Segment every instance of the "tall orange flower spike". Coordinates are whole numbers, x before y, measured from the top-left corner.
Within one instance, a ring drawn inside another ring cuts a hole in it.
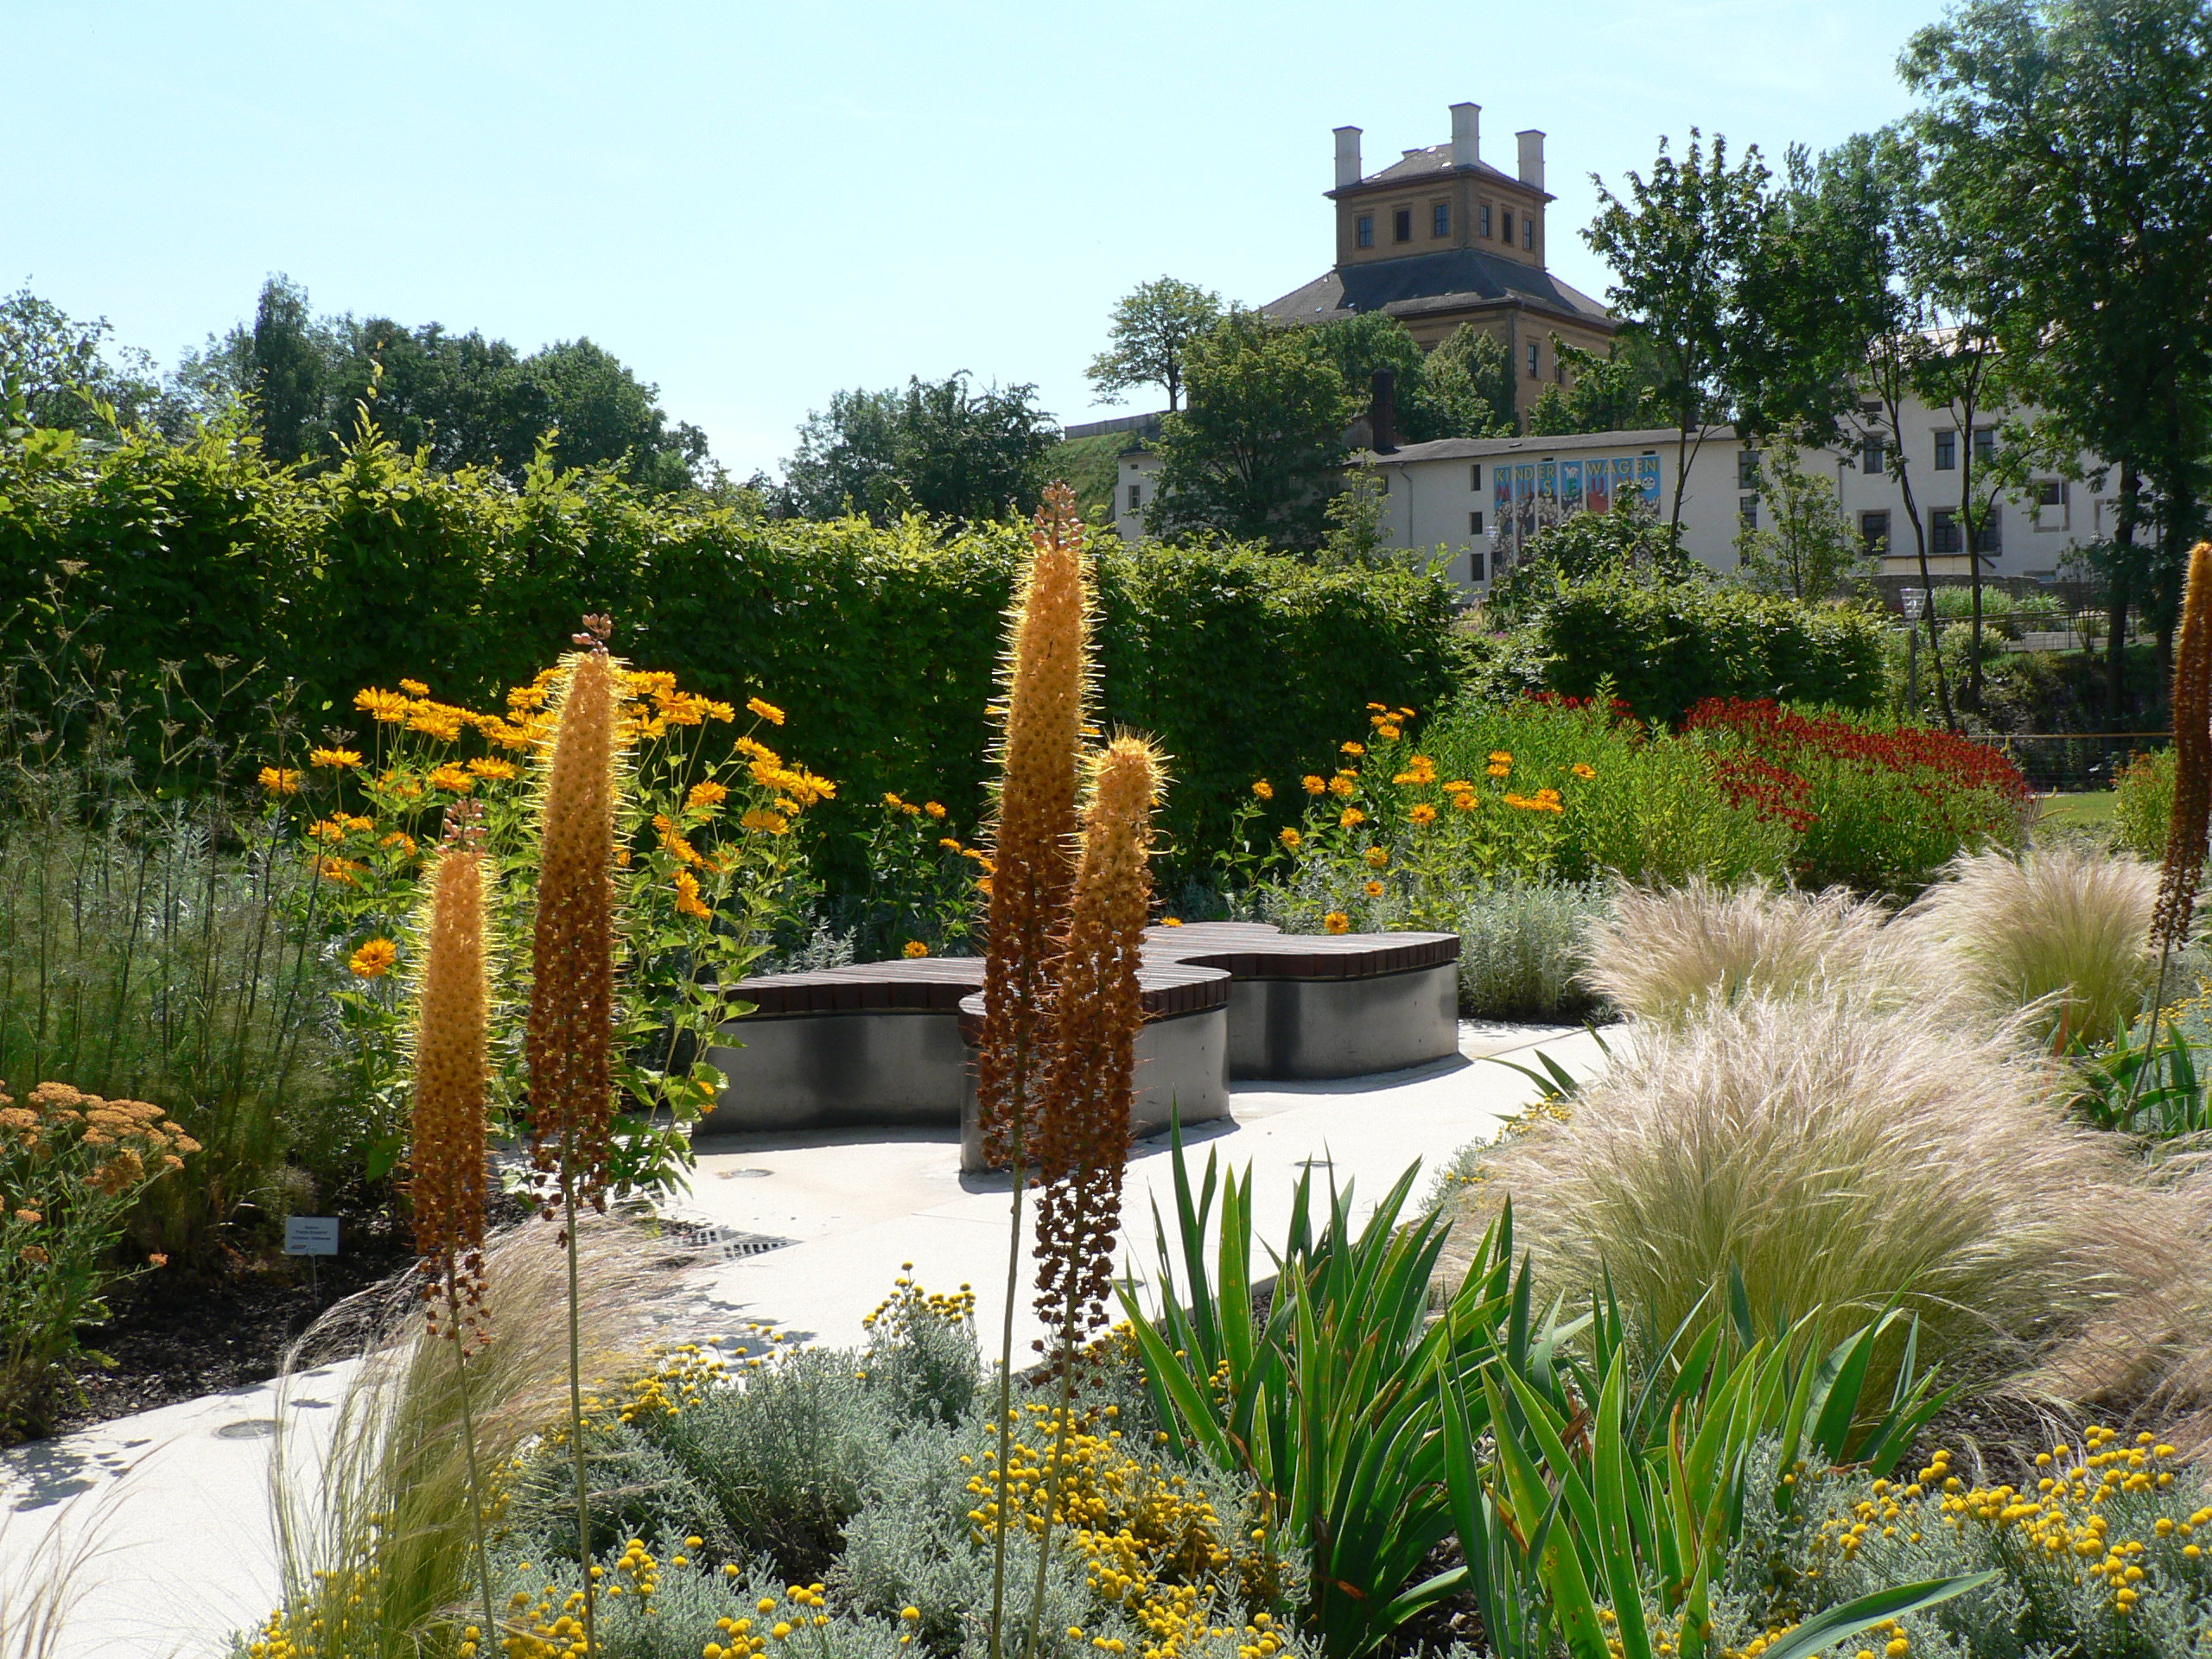
[[[444,1318],[447,1333],[470,1352],[482,1343],[489,985],[486,928],[485,855],[480,847],[480,810],[472,801],[449,810],[445,840],[429,874],[416,1044],[416,1077],[410,1194],[416,1249],[424,1268],[423,1291],[434,1331]]]

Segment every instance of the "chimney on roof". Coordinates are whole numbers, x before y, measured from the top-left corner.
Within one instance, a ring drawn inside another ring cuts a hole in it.
[[[1460,102],[1450,106],[1452,123],[1451,160],[1453,168],[1472,168],[1479,162],[1479,105],[1471,102]]]
[[[1393,453],[1397,449],[1395,416],[1395,372],[1387,368],[1374,370],[1371,378],[1370,428],[1372,449],[1378,454]]]
[[[1539,130],[1526,130],[1516,134],[1518,147],[1518,162],[1517,176],[1521,181],[1541,192],[1544,188],[1544,133]]]
[[[1335,188],[1341,189],[1358,183],[1361,179],[1361,129],[1356,126],[1344,126],[1334,129],[1335,146]]]

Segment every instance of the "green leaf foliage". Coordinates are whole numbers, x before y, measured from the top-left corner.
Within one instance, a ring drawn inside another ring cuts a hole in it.
[[[474,468],[442,471],[364,425],[336,461],[315,472],[275,465],[253,441],[219,429],[178,445],[136,433],[109,447],[0,442],[0,620],[10,657],[55,620],[48,581],[63,575],[80,648],[149,683],[170,663],[181,693],[207,706],[247,708],[292,679],[313,734],[367,730],[352,700],[360,688],[416,677],[443,700],[487,707],[563,647],[586,612],[614,617],[613,648],[639,667],[674,671],[689,689],[739,703],[757,694],[790,710],[789,750],[839,784],[821,864],[833,878],[859,874],[865,806],[887,791],[947,804],[952,833],[969,834],[985,815],[988,716],[1010,585],[1028,540],[1020,525],[781,521],[698,494],[648,494],[606,469],[562,472],[543,446],[517,487]],[[1327,760],[1332,734],[1361,727],[1368,702],[1432,707],[1450,688],[1452,594],[1442,582],[1403,571],[1325,571],[1243,546],[1130,550],[1098,537],[1103,722],[1154,734],[1173,757],[1165,828],[1178,849],[1195,852],[1222,833],[1253,776],[1299,774]]]
[[[1724,584],[1653,584],[1630,575],[1607,575],[1560,592],[1546,604],[1535,626],[1548,661],[1544,671],[1547,688],[1568,696],[1589,696],[1609,677],[1614,692],[1642,718],[1673,724],[1705,696],[1769,697],[1862,711],[1878,708],[1884,698],[1883,639],[1878,618],[1849,606],[1808,606]]]

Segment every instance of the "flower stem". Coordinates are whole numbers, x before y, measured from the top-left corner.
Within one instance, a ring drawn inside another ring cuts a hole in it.
[[[467,1380],[465,1348],[458,1291],[450,1258],[446,1272],[446,1293],[449,1318],[449,1338],[454,1344],[455,1383],[467,1464],[474,1540],[485,1617],[482,1638],[475,1648],[480,1654],[498,1637],[480,1479],[480,1467]]]
[[[581,1357],[577,1218],[573,1176],[569,1173],[569,1160],[563,1157],[562,1173],[563,1207],[567,1246],[570,1406],[579,1542],[578,1548],[583,1599],[584,1659],[591,1659],[595,1651],[594,1596],[583,1417],[581,1396]]]
[[[1019,1270],[1021,1259],[1021,1213],[1026,1179],[1020,1097],[1027,1082],[1017,1065],[1011,1129],[1012,1215],[997,1404],[999,1438],[994,1529],[993,1605],[990,1628],[990,1659],[1003,1659],[1003,1624],[1007,1537],[1009,1522],[1012,1398],[1011,1382],[1014,1307],[1019,1290]]]

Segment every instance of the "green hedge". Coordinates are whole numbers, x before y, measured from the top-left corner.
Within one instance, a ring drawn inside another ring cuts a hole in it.
[[[1694,582],[1672,586],[1617,575],[1599,578],[1566,590],[1547,603],[1534,627],[1541,648],[1545,688],[1575,698],[1591,696],[1605,678],[1640,717],[1672,724],[1706,697],[1768,698],[1858,710],[1875,709],[1885,696],[1883,634],[1878,620],[1868,612],[1840,605],[1812,605],[1759,594],[1732,583]]]
[[[533,470],[518,492],[483,474],[441,474],[375,440],[313,477],[270,465],[252,447],[212,436],[183,446],[135,437],[105,451],[51,447],[37,434],[30,444],[0,444],[0,610],[10,657],[51,635],[48,582],[73,561],[65,609],[108,669],[149,684],[169,663],[186,692],[237,709],[296,680],[315,737],[327,726],[362,730],[353,692],[411,675],[443,699],[486,706],[563,649],[586,611],[614,615],[613,648],[643,667],[673,671],[686,685],[739,702],[757,692],[790,710],[779,746],[841,784],[841,810],[826,816],[832,872],[850,877],[849,834],[882,791],[944,801],[964,835],[986,810],[987,714],[1010,585],[1027,543],[1021,528],[768,522],[706,499],[644,497],[609,475]],[[1210,849],[1252,777],[1312,771],[1327,760],[1333,734],[1363,728],[1367,702],[1432,705],[1450,690],[1452,594],[1444,582],[1397,572],[1328,572],[1252,550],[1128,550],[1109,535],[1099,539],[1101,709],[1106,721],[1152,733],[1174,757],[1166,828],[1187,855]]]

